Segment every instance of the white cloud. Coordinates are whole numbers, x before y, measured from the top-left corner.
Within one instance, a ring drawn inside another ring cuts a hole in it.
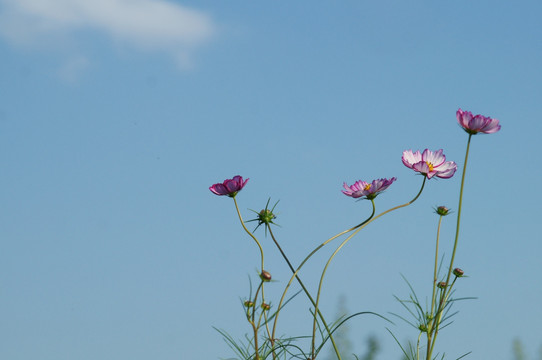
[[[216,27],[210,16],[202,12],[163,0],[0,0],[2,11],[0,15],[0,34],[9,41],[30,46],[45,46],[56,45],[64,39],[76,37],[78,31],[97,31],[121,44],[130,46],[141,50],[166,52],[182,63],[189,63],[190,55],[196,47],[210,40],[216,31]]]

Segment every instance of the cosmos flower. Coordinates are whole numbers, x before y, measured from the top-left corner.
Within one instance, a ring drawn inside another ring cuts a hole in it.
[[[480,115],[474,115],[468,111],[463,111],[462,109],[458,109],[456,115],[458,122],[463,128],[467,133],[474,135],[478,133],[482,133],[489,134],[499,131],[501,127],[498,120]]]
[[[360,198],[364,197],[370,200],[374,199],[377,195],[388,188],[397,178],[394,177],[390,179],[385,178],[374,180],[370,183],[365,182],[360,180],[356,181],[353,185],[349,186],[344,182],[344,186],[345,190],[341,190],[344,194],[353,198]]]
[[[245,186],[249,179],[244,180],[241,176],[238,175],[233,177],[233,179],[227,179],[222,183],[218,183],[211,186],[209,190],[215,194],[221,196],[226,195],[230,197],[235,197],[238,192]]]
[[[403,164],[409,168],[421,173],[430,179],[434,176],[442,178],[451,178],[457,170],[457,166],[455,162],[451,161],[447,161],[442,149],[434,152],[426,149],[421,154],[420,151],[412,152],[412,150],[407,150],[403,152],[402,159]]]

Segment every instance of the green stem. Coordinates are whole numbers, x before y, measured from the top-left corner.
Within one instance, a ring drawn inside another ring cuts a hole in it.
[[[238,216],[240,220],[242,226],[247,233],[256,243],[259,249],[261,258],[261,271],[265,270],[264,269],[264,254],[263,249],[260,243],[254,235],[247,228],[242,217],[235,197],[233,197],[234,202]]]
[[[438,308],[437,306],[436,319],[434,335],[431,346],[428,352],[432,353],[433,352],[439,330],[440,325],[445,306],[447,305],[448,299],[451,294],[451,291],[457,279],[457,276],[449,287],[448,285],[445,289],[441,289],[441,295]],[[429,356],[427,359],[430,360]]]
[[[471,140],[473,134],[469,134],[466,150],[461,182],[460,188],[459,201],[457,213],[457,218],[456,231],[453,249],[449,267],[446,279],[446,287],[443,291],[436,313],[436,317],[435,330],[431,346],[428,352],[432,353],[437,337],[443,310],[451,293],[453,285],[448,286],[453,270],[453,266],[457,249],[459,236],[462,207],[462,202],[465,179]]]
[[[274,235],[272,231],[271,227],[266,225],[269,231],[271,237],[280,252],[287,264],[290,269],[291,269],[292,273],[295,273],[295,270],[291,264],[291,263],[279,244]],[[300,284],[307,294],[309,297],[309,295],[298,276],[296,274],[295,276],[296,278]]]
[[[278,306],[279,311],[286,297],[287,292],[293,281],[296,277],[298,273],[306,262],[319,250],[333,240],[341,236],[362,226],[371,219],[374,214],[374,208],[373,212],[370,217],[361,223],[347,230],[341,232],[333,236],[325,241],[317,247],[305,258],[294,272],[284,290]],[[273,328],[273,336],[274,338],[277,326],[278,318],[278,312],[275,317]],[[334,348],[339,360],[340,356],[335,346]],[[326,328],[331,340],[332,338],[329,329]],[[321,314],[318,310],[316,313]],[[313,307],[315,304],[313,300]]]
[[[267,335],[269,339],[271,345],[272,353],[272,358],[273,360],[277,359],[277,356],[273,347],[274,343],[274,339],[271,338],[271,335],[269,327],[269,321],[267,311],[264,311],[264,318]]]
[[[321,293],[324,278],[328,267],[331,262],[335,256],[346,243],[356,235],[356,234],[373,221],[390,212],[407,206],[411,204],[418,199],[422,192],[427,178],[424,175],[424,179],[420,190],[416,196],[410,201],[406,203],[389,209],[385,211],[374,217],[372,217],[366,221],[360,226],[349,236],[342,242],[328,260],[324,268],[321,276],[317,293],[317,297],[315,307],[315,314],[313,322],[312,345],[312,356],[314,359],[315,351],[316,320],[316,314],[318,310],[319,301]],[[373,215],[375,210],[374,199],[371,200],[373,207]]]
[[[267,337],[271,340],[271,336],[267,314],[267,310],[263,308],[263,304],[266,304],[265,297],[265,280],[264,282],[262,278],[261,288],[262,290],[262,302],[260,318],[261,321],[262,314],[264,319],[265,329],[267,333]],[[276,359],[276,355],[274,351],[274,349],[272,353],[273,357],[271,358]],[[260,320],[258,323],[258,328],[260,327]]]
[[[251,325],[253,330],[254,336],[255,359],[255,360],[259,360],[259,348],[258,339],[259,333],[258,328],[259,330],[259,323],[257,326],[255,322],[255,317],[257,300],[260,289],[262,289],[262,293],[263,291],[263,281],[261,281],[255,293],[253,300],[253,308],[251,318],[250,317],[249,322]]]
[[[258,294],[261,288],[262,290],[263,288],[263,281],[261,281],[260,284],[257,289],[254,296],[253,301],[254,306],[253,309],[254,309],[252,313],[252,321],[254,321],[255,317],[255,311],[257,302]],[[263,298],[262,301],[263,303]]]
[[[467,146],[466,151],[463,171],[461,183],[459,201],[457,215],[457,221],[455,238],[453,250],[449,268],[446,280],[446,284],[448,284],[450,279],[453,267],[456,252],[457,248],[459,235],[461,215],[462,205],[463,192],[468,158],[470,145],[472,134],[469,134]]]
[[[260,252],[261,264],[261,269],[260,274],[264,269],[264,254],[263,249],[260,243],[254,235],[246,227],[238,206],[235,196],[233,198],[237,213],[242,226],[246,233],[254,240],[258,247]],[[254,308],[252,315],[252,319],[251,324],[253,328],[254,334],[254,344],[256,353],[255,358],[257,360],[259,359],[258,338],[258,330],[260,326],[261,314],[257,326],[254,322],[255,309]],[[255,297],[253,303],[255,308],[257,306],[257,301],[258,293],[261,288],[262,292],[262,304],[265,300],[264,293],[264,285],[262,280],[256,292]],[[264,311],[262,308],[262,312]]]
[[[434,269],[433,284],[432,301],[430,314],[433,315],[434,308],[435,302],[435,296],[437,280],[438,262],[439,244],[439,240],[441,225],[443,215],[440,215],[437,229],[436,244],[435,256]]]
[[[254,322],[251,322],[254,334],[254,340],[255,356],[254,360],[259,360],[259,351],[258,346],[259,348],[258,341],[258,330]]]
[[[440,215],[437,229],[436,246],[435,254],[434,273],[433,279],[432,300],[430,312],[431,318],[427,328],[427,354],[426,359],[429,360],[431,359],[432,348],[431,347],[432,339],[433,327],[436,321],[436,314],[434,313],[435,307],[436,297],[437,279],[438,263],[439,243],[439,239],[442,219],[444,215]]]
[[[315,306],[314,300],[305,286],[297,274],[296,270],[293,267],[291,263],[283,250],[276,239],[270,226],[267,226],[272,239],[279,250],[284,259],[301,287],[309,299],[313,306]],[[340,358],[339,352],[333,337],[331,336],[331,332],[328,325],[320,311],[318,311],[318,316],[319,314],[321,320],[329,335],[333,346],[336,353]],[[277,316],[281,309],[279,308],[274,316]],[[271,338],[271,343],[274,344],[274,340],[275,339]]]
[[[435,313],[434,326],[434,332],[432,337],[430,346],[427,350],[427,355],[426,360],[430,360],[433,351],[436,343],[436,339],[438,334],[442,316],[443,310],[444,312],[445,301],[445,297],[444,295],[445,289],[441,289],[440,294],[439,305],[438,303],[437,309]]]
[[[312,343],[311,347],[312,351],[312,358],[316,357],[315,356],[315,346],[316,324],[317,326],[316,319],[316,314],[319,310],[319,303],[322,286],[324,277],[328,267],[335,256],[343,246],[361,230],[365,226],[361,226],[344,240],[337,248],[330,257],[326,263],[321,276],[318,289],[316,303],[314,304],[315,308],[315,314],[313,322]],[[371,199],[372,207],[373,209],[372,214],[373,216],[375,212],[375,208],[374,199]],[[368,224],[370,220],[365,223]]]
[[[420,350],[420,342],[422,334],[422,332],[420,332],[420,333],[417,340],[416,357],[417,360],[419,360]]]

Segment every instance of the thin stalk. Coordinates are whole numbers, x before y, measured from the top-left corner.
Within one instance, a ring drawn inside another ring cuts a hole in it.
[[[278,309],[282,309],[282,304],[286,297],[287,292],[293,281],[296,277],[298,273],[306,262],[319,250],[333,240],[341,236],[362,226],[374,216],[374,208],[372,214],[366,220],[355,226],[347,230],[341,232],[333,236],[325,241],[313,250],[301,263],[295,271],[286,286],[279,303]],[[278,312],[275,317],[273,328],[273,336],[274,338],[277,326],[278,318]],[[339,354],[337,350],[336,353],[339,359],[341,359]],[[329,335],[330,334],[329,329],[327,329]],[[313,301],[313,307],[315,304]],[[317,313],[321,314],[319,311]]]
[[[263,288],[263,281],[261,281],[260,284],[257,289],[254,296],[253,301],[254,306],[253,309],[254,309],[252,313],[252,321],[256,320],[255,319],[255,311],[257,302],[258,294],[261,288],[262,290]],[[262,298],[262,304],[264,301],[262,296]]]
[[[274,347],[273,348],[274,343],[274,339],[271,339],[271,335],[269,327],[269,322],[267,314],[268,313],[264,311],[264,318],[266,331],[271,344],[272,358],[275,360],[277,357]]]
[[[262,278],[261,286],[262,292],[262,308],[261,306],[262,311],[260,315],[260,319],[258,323],[258,328],[260,328],[260,322],[263,314],[265,327],[267,334],[268,337],[271,341],[271,336],[267,315],[267,310],[263,308],[263,304],[265,304],[265,290],[264,292],[265,286],[265,280],[264,282]],[[272,355],[273,359],[276,359],[276,355],[273,349]]]
[[[274,235],[270,226],[267,226],[269,232],[275,244],[279,250],[292,272],[294,277],[295,277],[305,293],[311,302],[313,306],[315,306],[315,302],[307,289],[297,274],[297,271],[292,267],[291,263],[279,244]],[[331,331],[320,310],[318,310],[318,314],[328,334],[335,352],[340,360],[340,354],[337,346],[332,335],[331,336]],[[280,304],[277,312],[274,317],[278,317],[278,313],[280,312]],[[271,344],[274,345],[274,338],[271,338]],[[273,335],[274,337],[274,330]],[[374,215],[374,209],[373,212]]]
[[[453,250],[449,268],[446,280],[446,284],[448,284],[450,279],[453,267],[458,241],[460,226],[462,203],[463,192],[468,158],[472,134],[469,134],[467,146],[466,151],[463,171],[460,190],[459,201],[457,215],[457,219],[456,232]]]
[[[419,360],[420,354],[420,342],[422,334],[422,332],[420,332],[420,333],[417,340],[416,358],[418,360]]]
[[[431,319],[427,328],[427,354],[426,359],[430,360],[431,356],[432,349],[431,345],[432,341],[433,327],[435,325],[436,317],[434,312],[436,299],[437,278],[438,266],[439,241],[440,232],[443,215],[440,215],[438,223],[436,241],[435,259],[434,268],[433,284],[432,295],[432,301],[430,311]]]
[[[434,332],[434,336],[432,342],[429,352],[432,354],[436,341],[439,329],[440,323],[444,309],[448,301],[449,296],[451,295],[451,291],[457,279],[457,277],[453,280],[452,284],[441,291],[441,300],[439,301],[439,305],[437,309],[436,315],[438,315],[436,318],[437,322],[436,323],[436,327]],[[430,360],[429,356],[426,360]]]
[[[312,345],[312,356],[314,359],[315,346],[316,324],[316,313],[318,310],[319,301],[321,293],[324,278],[328,267],[331,262],[335,256],[346,243],[356,235],[360,231],[365,227],[375,220],[388,213],[393,211],[407,206],[411,204],[418,199],[422,192],[427,178],[424,175],[424,179],[420,190],[416,196],[410,201],[404,204],[396,206],[385,211],[376,216],[369,219],[364,224],[360,226],[350,235],[342,242],[328,260],[324,268],[321,276],[317,293],[317,297],[315,307],[315,314],[313,322]],[[373,214],[375,208],[374,199],[370,199],[373,205]]]
[[[429,356],[432,352],[435,345],[438,332],[438,328],[442,312],[451,293],[452,287],[454,285],[448,286],[451,276],[457,248],[460,228],[460,224],[462,208],[462,202],[465,179],[471,140],[473,134],[469,134],[466,150],[461,182],[460,188],[459,201],[457,215],[456,231],[453,249],[449,267],[446,279],[447,286],[442,295],[436,314],[439,314],[436,318],[436,327],[432,341],[431,347],[428,350],[428,355],[427,360],[431,360]]]
[[[258,341],[258,330],[254,322],[251,322],[254,334],[254,340],[255,356],[254,360],[259,360],[259,351],[258,346],[259,348]]]
[[[468,158],[469,153],[472,134],[469,134],[466,150],[461,182],[459,200],[458,208],[457,213],[457,218],[456,231],[453,249],[449,267],[446,279],[447,288],[443,291],[439,305],[437,309],[436,328],[430,349],[428,349],[428,353],[432,353],[436,340],[438,333],[438,328],[442,313],[443,310],[446,305],[449,296],[450,296],[453,285],[448,286],[451,276],[457,248],[460,228],[460,224],[462,207],[462,202],[464,186],[465,181]],[[427,358],[429,360],[431,359],[428,356]],[[454,281],[455,284],[455,278]]]
[[[434,313],[434,310],[436,298],[435,297],[437,281],[438,263],[439,243],[439,239],[442,219],[444,215],[440,215],[438,223],[436,241],[435,259],[434,266],[433,284],[432,295],[432,300],[430,313],[433,317]],[[430,330],[429,328],[428,331]]]
[[[264,254],[263,249],[260,243],[251,231],[248,230],[241,215],[237,201],[235,195],[233,198],[237,213],[242,226],[246,233],[254,240],[258,247],[260,252],[261,262],[261,273],[264,269]],[[254,308],[251,325],[254,327],[255,335],[256,359],[259,359],[258,348],[257,350],[258,336],[258,328],[259,330],[262,314],[266,311],[262,309],[262,312],[258,321],[257,327],[254,323],[255,308]],[[254,307],[257,303],[256,301],[257,295],[260,289],[262,290],[262,303],[266,302],[265,301],[264,290],[264,282],[262,281],[256,293],[254,301]],[[269,328],[267,322],[267,318],[265,315],[266,324],[266,328],[269,336],[270,336]],[[273,354],[273,358],[275,358],[275,354]]]
[[[323,281],[324,276],[328,267],[332,260],[342,247],[362,229],[365,227],[361,226],[344,240],[339,246],[333,253],[328,260],[325,266],[320,279],[317,295],[316,303],[314,304],[315,308],[315,314],[313,322],[312,343],[311,347],[312,357],[313,359],[315,356],[315,346],[316,324],[317,326],[316,318],[316,314],[319,310],[319,303],[320,297]],[[375,211],[375,206],[373,198],[371,201],[373,209],[373,215]],[[371,221],[369,221],[365,224],[367,224]]]
[[[252,316],[249,318],[249,322],[253,330],[254,336],[254,340],[255,356],[254,360],[259,360],[259,346],[258,341],[259,331],[259,325],[260,324],[256,325],[255,320],[256,307],[258,295],[260,291],[260,289],[263,289],[263,280],[258,287],[256,291],[253,300]]]
[[[439,304],[436,311],[435,315],[434,332],[431,341],[430,347],[429,348],[428,346],[426,360],[430,360],[436,343],[436,339],[438,334],[440,323],[444,309],[445,303],[444,289],[440,290],[440,295]]]
[[[235,206],[235,210],[237,210],[237,215],[239,216],[239,220],[245,231],[256,243],[260,252],[261,265],[261,269],[260,274],[264,269],[264,259],[263,250],[262,246],[258,240],[250,230],[248,230],[243,219],[239,210],[239,205],[237,204],[237,200],[234,195],[233,200]],[[254,348],[256,353],[255,360],[259,360],[260,358],[258,347],[258,329],[260,328],[261,314],[260,315],[260,319],[257,326],[254,322],[254,316],[256,312],[256,308],[252,312],[252,318],[250,323],[254,332]],[[262,304],[265,300],[264,295],[264,286],[262,281],[259,286],[254,297],[254,307],[256,307],[257,302],[256,302],[260,288],[262,291]]]
[[[263,249],[260,243],[254,235],[247,228],[242,217],[235,197],[233,197],[234,202],[238,216],[240,220],[242,226],[247,233],[256,243],[258,247],[260,252],[261,262],[261,271],[265,270],[264,269],[264,254]]]
[[[267,226],[268,229],[271,237],[287,264],[290,269],[291,269],[292,273],[295,273],[295,270],[291,264],[287,256],[279,244],[274,235],[270,226]],[[304,286],[297,274],[295,276],[298,281],[308,296],[310,297],[310,295]]]

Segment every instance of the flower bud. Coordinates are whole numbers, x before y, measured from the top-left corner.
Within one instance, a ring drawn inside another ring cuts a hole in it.
[[[271,274],[268,271],[264,270],[263,270],[260,275],[260,278],[265,282],[269,282],[272,278]]]
[[[424,324],[420,324],[418,328],[421,332],[427,332],[427,326]]]
[[[269,225],[271,223],[273,223],[273,221],[276,217],[276,215],[270,210],[266,208],[266,209],[261,210],[258,214],[258,220],[261,224],[262,223]]]
[[[266,303],[262,303],[261,308],[265,311],[269,310],[270,309],[270,305]]]
[[[453,271],[453,274],[457,277],[462,277],[464,275],[464,271],[463,270],[459,268],[455,268]]]
[[[447,285],[447,283],[443,281],[444,282],[439,282],[437,285],[437,287],[441,289],[445,289]]]
[[[248,308],[250,308],[254,306],[254,303],[252,301],[248,300],[247,299],[244,303],[244,306]]]
[[[443,206],[440,206],[435,209],[435,211],[436,213],[441,216],[445,216],[449,214],[450,212],[450,211],[447,207]]]

